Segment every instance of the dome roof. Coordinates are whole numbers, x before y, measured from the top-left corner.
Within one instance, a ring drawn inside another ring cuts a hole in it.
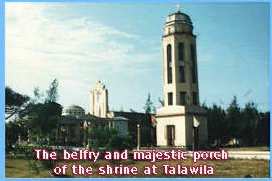
[[[127,121],[128,119],[122,116],[118,116],[113,118],[114,120],[118,120]]]
[[[64,114],[67,115],[81,116],[85,114],[85,110],[81,107],[76,105],[72,105],[66,108]]]
[[[189,16],[186,14],[179,11],[176,12],[171,14],[170,13],[166,19],[166,23],[174,22],[178,22],[185,23],[191,25],[192,25],[192,22],[190,16]]]
[[[163,37],[175,34],[186,34],[193,35],[193,25],[190,17],[186,14],[179,11],[176,12],[171,14],[170,14],[167,16],[163,31]]]
[[[72,105],[68,107],[67,106],[67,111],[68,109],[71,110],[83,110],[83,111],[85,110],[81,107],[76,105]]]

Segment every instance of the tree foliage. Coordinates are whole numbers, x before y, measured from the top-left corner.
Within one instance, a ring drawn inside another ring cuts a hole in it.
[[[61,118],[62,110],[62,106],[55,101],[57,101],[58,93],[58,83],[57,79],[54,79],[49,86],[48,90],[46,90],[46,97],[45,97],[42,102],[43,92],[42,94],[39,88],[35,88],[34,91],[34,100],[32,103],[31,110],[28,112],[27,117],[28,122],[27,123],[28,125],[31,129],[31,133],[40,136],[38,137],[45,136],[47,137],[57,128],[58,122]]]
[[[91,130],[90,133],[92,141],[92,146],[96,148],[103,147],[104,147],[109,143],[110,137],[115,136],[113,135],[117,135],[117,131],[115,129],[111,129],[106,127],[98,127],[96,128]]]
[[[152,100],[151,99],[151,95],[149,92],[148,95],[144,108],[145,113],[148,114],[155,113],[156,112],[155,105],[154,107]]]
[[[58,97],[58,83],[57,79],[54,79],[51,83],[47,91],[46,92],[47,96],[45,100],[47,102],[56,102]]]
[[[27,123],[33,133],[37,134],[41,136],[48,136],[53,129],[56,129],[58,121],[60,120],[62,111],[62,107],[60,104],[53,102],[47,102],[45,103],[41,103],[35,104],[31,110],[28,115],[28,121]]]
[[[242,118],[241,129],[242,129],[241,131],[242,135],[240,136],[246,143],[244,144],[251,145],[256,145],[257,139],[257,125],[260,120],[259,114],[256,105],[252,102],[248,102],[250,103],[247,103],[241,113]]]
[[[20,128],[24,127],[24,130],[19,130],[18,134],[25,133],[28,129],[30,132],[32,137],[36,136],[40,138],[43,137],[48,137],[53,134],[56,128],[57,128],[58,122],[61,118],[62,110],[62,106],[56,102],[58,95],[58,83],[57,79],[54,79],[46,92],[46,96],[43,100],[43,94],[38,87],[34,89],[34,97],[32,98],[20,94],[15,92],[7,86],[6,91],[6,109],[13,110],[17,110],[19,116],[17,120],[13,120],[12,123],[9,123],[7,129],[12,132],[19,126]],[[14,141],[14,137],[10,139]]]
[[[5,90],[5,108],[6,120],[13,116],[14,115],[23,111],[27,108],[30,99],[28,96],[20,94],[21,93],[16,92],[9,87],[6,87]]]
[[[241,111],[237,101],[237,97],[235,96],[234,96],[232,101],[226,111],[227,112],[226,119],[227,124],[226,125],[228,130],[227,135],[229,137],[237,138],[241,138],[241,133],[242,129],[241,124],[242,122]]]
[[[214,104],[213,105],[211,108],[205,107],[207,110],[208,129],[208,132],[209,140],[216,140],[220,142],[226,139],[227,131],[228,131],[226,126],[226,115],[225,110],[221,107]]]
[[[269,145],[270,141],[270,112],[265,112],[267,113],[260,113],[259,116],[260,119],[257,124],[257,144],[260,145]]]
[[[268,145],[269,141],[269,113],[261,113],[259,112],[255,103],[251,102],[246,103],[244,107],[240,107],[235,96],[225,111],[222,107],[221,107],[214,104],[210,107],[203,105],[203,106],[207,111],[208,128],[209,142],[212,143],[216,142],[219,144],[225,144],[231,139],[235,138],[241,140],[241,145],[249,146],[258,145]]]
[[[18,121],[10,121],[5,123],[5,127],[6,131],[5,130],[6,138],[6,148],[7,150],[11,149],[12,145],[16,144],[17,140],[18,142],[18,138],[20,135],[22,139],[26,139],[27,135],[27,130],[25,128],[24,124]]]
[[[126,136],[127,137],[118,135],[118,131],[115,129],[104,127],[99,127],[95,128],[90,131],[91,135],[92,144],[91,145],[92,148],[98,149],[102,147],[108,150],[118,150],[129,149],[131,146],[131,138]]]

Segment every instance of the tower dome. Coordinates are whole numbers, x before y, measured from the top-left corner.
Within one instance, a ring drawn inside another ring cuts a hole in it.
[[[173,21],[179,21],[181,23],[185,23],[193,25],[192,24],[192,22],[190,17],[186,14],[181,12],[182,11],[178,11],[176,12],[171,14],[170,13],[166,19],[166,21],[167,23]]]
[[[176,33],[184,33],[193,34],[193,25],[190,16],[186,14],[179,11],[176,12],[171,14],[170,14],[167,16],[164,28],[164,32],[163,35],[165,36],[170,35]]]

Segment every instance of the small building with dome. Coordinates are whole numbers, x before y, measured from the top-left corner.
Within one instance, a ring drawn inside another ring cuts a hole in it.
[[[85,114],[85,110],[81,107],[76,105],[72,105],[68,107],[64,110],[63,115],[67,115],[74,116],[78,117],[86,115]]]
[[[60,122],[59,123],[57,133],[59,145],[74,146],[86,146],[90,141],[94,141],[96,137],[91,137],[85,134],[88,129],[89,134],[93,130],[99,128],[104,128],[115,129],[119,136],[128,136],[128,128],[127,119],[122,117],[106,118],[98,117],[94,115],[89,114],[85,114],[85,110],[81,107],[76,105],[72,105],[65,109]],[[87,140],[90,138],[92,140]]]

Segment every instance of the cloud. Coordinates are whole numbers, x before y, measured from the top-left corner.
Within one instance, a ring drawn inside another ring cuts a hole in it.
[[[57,78],[61,82],[60,87],[60,102],[66,104],[77,104],[85,106],[88,104],[88,92],[92,84],[99,78],[103,77],[107,74],[114,74],[119,73],[127,69],[126,74],[140,74],[140,72],[150,71],[153,67],[149,66],[143,67],[142,64],[158,61],[158,54],[153,52],[145,53],[140,53],[135,50],[135,42],[142,40],[138,35],[132,34],[93,20],[94,19],[84,15],[75,18],[68,13],[57,13],[55,12],[70,5],[59,4],[29,3],[6,3],[6,84],[17,90],[27,94],[31,94],[34,87],[38,86],[45,90],[52,79]],[[51,11],[55,11],[54,15]],[[70,94],[74,95],[72,98]]]
[[[124,43],[118,43],[113,39],[120,38],[135,38],[135,35],[120,31],[114,28],[92,21],[86,17],[76,18],[72,18],[63,22],[58,21],[57,18],[53,18],[45,15],[45,12],[53,6],[45,5],[19,4],[21,5],[8,4],[6,8],[6,39],[7,55],[11,58],[16,58],[14,52],[20,51],[20,53],[31,51],[41,55],[44,54],[53,58],[57,55],[58,61],[62,58],[67,61],[67,58],[75,60],[86,58],[88,57],[88,61],[96,62],[98,61],[112,61],[116,62],[121,57],[133,48],[133,46],[129,44],[124,45]]]

